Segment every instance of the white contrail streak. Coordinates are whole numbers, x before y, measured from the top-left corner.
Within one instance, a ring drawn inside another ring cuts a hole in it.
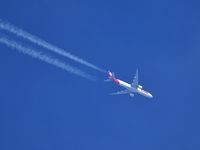
[[[26,47],[21,44],[18,43],[14,41],[8,39],[4,37],[0,37],[0,43],[7,45],[7,46],[12,48],[26,55],[28,55],[32,57],[40,60],[64,70],[77,75],[90,80],[94,80],[94,78],[90,75],[82,71],[67,64],[62,61],[59,60],[55,58],[53,58],[43,53],[36,51],[32,48]]]
[[[82,64],[99,71],[101,72],[105,72],[106,71],[102,69],[82,59],[77,57],[68,52],[49,43],[44,40],[43,40],[36,36],[32,35],[29,33],[6,22],[3,22],[0,18],[0,28],[3,30],[9,31],[10,32],[31,42],[37,44],[37,45],[47,49],[61,55],[77,62]]]

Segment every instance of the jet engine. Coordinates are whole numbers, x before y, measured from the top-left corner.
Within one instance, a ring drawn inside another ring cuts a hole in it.
[[[140,85],[137,86],[141,89],[144,88]]]

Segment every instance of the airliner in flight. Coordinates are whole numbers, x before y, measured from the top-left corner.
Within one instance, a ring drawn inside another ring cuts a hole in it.
[[[152,94],[142,89],[144,88],[142,86],[138,84],[138,70],[137,70],[134,78],[132,83],[130,84],[116,78],[115,77],[114,73],[113,73],[110,71],[108,71],[108,79],[104,81],[112,81],[117,84],[123,87],[124,89],[125,87],[125,90],[110,94],[113,95],[128,94],[132,97],[134,97],[134,94],[137,93],[144,96],[149,98],[153,98]]]

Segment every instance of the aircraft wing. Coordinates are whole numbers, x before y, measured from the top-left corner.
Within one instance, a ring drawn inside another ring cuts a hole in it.
[[[132,85],[133,86],[137,87],[138,85],[138,70],[137,68],[136,73],[133,80]]]
[[[114,92],[116,93],[111,93],[111,95],[115,95],[128,94],[130,92],[127,90],[122,90],[124,91]]]

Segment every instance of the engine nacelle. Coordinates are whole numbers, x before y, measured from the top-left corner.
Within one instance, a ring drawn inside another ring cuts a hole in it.
[[[141,89],[144,88],[140,85],[137,86]]]

